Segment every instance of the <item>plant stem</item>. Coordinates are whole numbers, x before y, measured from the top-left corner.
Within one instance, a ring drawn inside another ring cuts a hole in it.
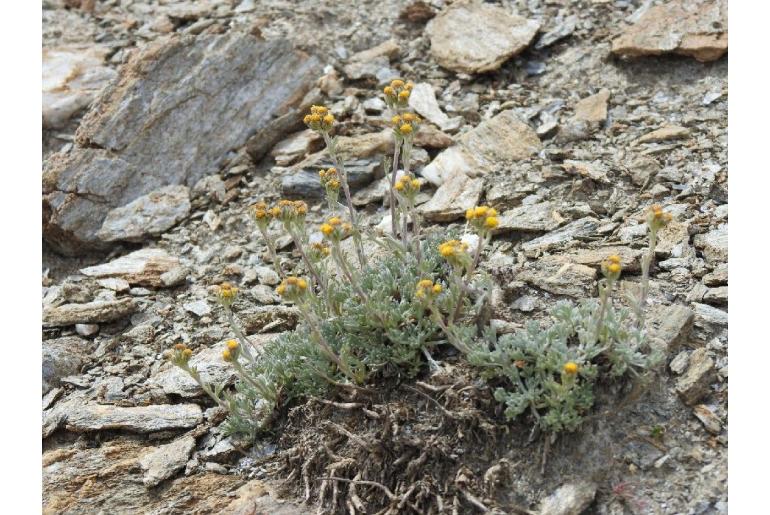
[[[642,329],[644,324],[645,309],[646,305],[649,288],[649,276],[650,270],[655,254],[655,249],[657,245],[657,230],[651,229],[648,254],[642,260],[641,266],[642,268],[642,275],[640,285],[640,290],[638,302],[636,307],[637,329]]]
[[[397,227],[396,202],[395,185],[401,146],[401,142],[399,138],[395,136],[395,143],[394,156],[393,158],[390,182],[389,194],[391,217],[392,233],[394,238],[397,238]]]
[[[318,345],[331,361],[335,363],[341,372],[355,383],[358,383],[356,376],[334,351],[326,340],[318,327],[312,314],[307,311],[306,306],[302,303],[298,304],[298,305],[309,325],[311,330],[316,337]]]
[[[191,368],[186,364],[183,368],[196,382],[204,391],[210,397],[221,407],[227,409],[226,404],[212,391],[210,387],[203,382],[197,369]]]
[[[293,230],[287,226],[287,230],[299,253],[309,272],[312,276],[314,281],[319,287],[323,291],[324,286],[317,271],[309,259],[304,251],[302,243],[299,238]]]
[[[595,330],[595,340],[598,342],[607,307],[611,298],[612,290],[614,286],[614,281],[606,280],[603,288],[600,284],[600,297],[601,299],[598,317]]]
[[[360,287],[359,283],[355,281],[339,246],[339,242],[333,242],[332,247],[332,255],[340,270],[347,280],[356,291],[361,298],[362,302],[368,300],[366,295]]]
[[[274,268],[279,277],[283,278],[284,276],[280,267],[280,263],[274,246],[272,241],[268,234],[266,229],[261,226],[258,226],[261,233],[265,242],[272,260]]]
[[[478,265],[482,249],[486,244],[490,236],[483,236],[479,235],[478,243],[474,255],[472,263],[465,276],[469,281]],[[465,293],[465,289],[469,286],[467,283],[462,283],[463,287],[460,292],[457,303],[449,321],[450,326],[455,321],[460,314]]]
[[[415,253],[417,257],[418,262],[418,266],[422,263],[422,256],[420,240],[420,229],[419,216],[413,202],[410,202],[409,209],[412,219],[414,236],[413,234],[413,240],[415,248]]]
[[[236,359],[231,362],[241,378],[252,385],[264,399],[272,402],[276,402],[275,393],[268,390],[268,387],[254,379],[250,375]]]
[[[342,181],[341,181],[351,219],[351,222],[354,227],[354,240],[359,263],[363,270],[366,266],[366,262],[363,251],[360,228],[356,212],[353,206],[350,191],[347,172],[342,162],[338,157],[335,144],[328,133],[324,132],[323,136],[327,149],[335,167],[341,172]]]
[[[233,313],[229,305],[223,305],[225,311],[228,324],[240,342],[245,356],[253,363],[255,363],[255,358],[249,349],[252,345],[250,341],[245,336],[236,321]]]

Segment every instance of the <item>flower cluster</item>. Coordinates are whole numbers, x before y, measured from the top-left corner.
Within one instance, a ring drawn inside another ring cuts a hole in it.
[[[288,300],[296,300],[302,297],[307,292],[308,286],[307,280],[303,278],[292,276],[285,278],[277,287],[276,291],[280,296]]]
[[[339,242],[351,234],[352,230],[352,226],[350,223],[344,222],[338,217],[335,216],[330,218],[318,228],[325,238],[333,242]]]
[[[400,79],[393,79],[390,84],[383,89],[386,104],[392,109],[406,107],[413,87],[413,83],[404,81]]]
[[[331,129],[335,121],[334,117],[325,106],[312,105],[310,111],[310,113],[304,116],[303,121],[311,129],[320,133],[328,133]]]
[[[238,293],[238,288],[234,286],[227,282],[224,282],[219,286],[218,291],[218,296],[220,303],[224,306],[229,307],[234,301]]]
[[[272,208],[271,211],[277,219],[285,223],[289,223],[303,220],[307,214],[308,210],[307,204],[303,201],[280,200],[276,207]]]
[[[401,195],[409,200],[413,200],[415,196],[419,193],[421,186],[421,181],[410,174],[403,174],[396,182],[394,186],[395,190]]]
[[[308,256],[313,262],[317,262],[329,256],[331,252],[329,246],[321,242],[314,242],[309,245],[308,252]]]
[[[391,118],[391,122],[395,134],[398,138],[411,140],[418,129],[421,122],[421,119],[413,113],[405,113],[400,115],[395,115]]]
[[[182,343],[178,343],[174,345],[173,350],[167,351],[166,355],[169,360],[174,364],[181,367],[186,367],[191,357],[192,357],[193,351],[184,344]]]
[[[614,281],[618,279],[620,275],[622,269],[621,262],[621,258],[617,255],[611,255],[604,260],[601,265],[601,269],[604,276],[609,280]]]
[[[237,341],[232,339],[226,342],[226,348],[223,350],[222,355],[223,360],[227,362],[232,362],[237,361],[240,349],[240,347]]]
[[[463,268],[469,268],[472,259],[469,253],[469,247],[467,243],[461,240],[453,239],[440,244],[438,247],[439,254],[445,259],[454,267]]]
[[[646,220],[648,225],[653,232],[657,232],[661,228],[666,226],[672,219],[672,215],[670,213],[664,212],[660,205],[652,205],[649,211]]]
[[[442,292],[443,288],[441,284],[435,283],[428,279],[422,279],[417,283],[417,287],[415,293],[415,298],[422,300],[428,300],[434,298]]]
[[[326,170],[319,170],[319,176],[322,186],[326,189],[327,193],[331,190],[337,192],[341,185],[338,174],[336,168],[332,167]]]
[[[475,230],[481,234],[487,234],[492,230],[498,227],[499,223],[498,214],[496,210],[488,206],[478,206],[467,210],[465,215],[468,222]]]
[[[571,361],[564,364],[563,371],[564,373],[570,375],[575,375],[577,374],[579,370],[579,366],[574,362]]]
[[[265,202],[261,201],[256,203],[251,206],[252,213],[254,217],[256,222],[260,227],[265,228],[269,223],[272,217],[269,211],[269,208]]]

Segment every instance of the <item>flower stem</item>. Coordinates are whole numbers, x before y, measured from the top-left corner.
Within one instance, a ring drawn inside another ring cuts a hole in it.
[[[366,267],[366,261],[363,252],[360,227],[356,211],[352,203],[352,199],[349,186],[348,175],[343,163],[338,157],[335,144],[328,132],[324,132],[323,136],[327,149],[335,167],[341,172],[342,181],[341,181],[351,219],[351,222],[354,227],[354,234],[353,234],[358,260],[362,269]]]
[[[231,308],[227,305],[223,305],[225,312],[228,324],[233,332],[241,343],[244,354],[252,363],[255,363],[255,359],[250,350],[252,344],[245,336],[235,319]]]
[[[274,268],[280,279],[284,277],[284,276],[280,267],[280,263],[274,246],[272,240],[269,236],[266,229],[262,226],[258,226],[261,233],[265,242],[272,260]]]

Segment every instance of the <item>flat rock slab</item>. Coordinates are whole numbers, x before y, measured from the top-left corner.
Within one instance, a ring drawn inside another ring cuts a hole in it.
[[[409,100],[409,106],[420,115],[443,130],[450,130],[457,129],[461,122],[461,118],[451,119],[441,109],[436,99],[433,87],[427,83],[416,83],[413,88]]]
[[[104,264],[84,268],[79,271],[87,276],[99,279],[118,278],[123,280],[132,285],[136,285],[152,287],[162,287],[167,285],[168,281],[164,282],[165,274],[181,268],[180,260],[176,257],[169,255],[165,250],[154,248],[147,248],[138,250]]]
[[[138,306],[135,300],[131,298],[122,298],[117,300],[107,301],[97,301],[81,304],[67,304],[55,307],[48,307],[43,310],[43,327],[67,326],[82,323],[98,323],[109,322],[125,318],[137,311]]]
[[[594,249],[586,249],[580,250],[568,256],[570,260],[576,263],[593,267],[598,269],[607,258],[612,255],[620,256],[622,269],[625,272],[635,272],[640,270],[640,261],[643,251],[624,246],[608,246]]]
[[[597,93],[582,99],[576,104],[574,118],[577,120],[593,123],[603,123],[607,117],[607,107],[611,92],[607,89],[602,89]]]
[[[564,245],[577,238],[589,236],[594,234],[599,226],[599,220],[592,217],[586,217],[574,221],[560,228],[522,244],[521,248],[526,253],[534,253],[547,250]]]
[[[520,206],[513,209],[502,212],[499,217],[499,225],[495,231],[495,234],[511,232],[546,232],[555,229],[566,221],[558,212],[556,206],[553,202],[542,202],[540,203]]]
[[[42,119],[43,127],[49,129],[62,128],[76,114],[87,107],[101,91],[117,74],[115,70],[105,65],[105,57],[109,52],[109,48],[100,46],[92,46],[88,48],[72,47],[44,48],[42,54]]]
[[[690,356],[688,369],[677,381],[675,389],[681,400],[688,405],[694,405],[709,393],[711,383],[716,380],[716,374],[714,360],[709,356],[706,348],[698,348]]]
[[[111,405],[86,404],[72,408],[66,415],[66,426],[68,430],[78,432],[110,430],[124,430],[139,433],[148,433],[166,430],[192,428],[202,422],[203,418],[201,407],[195,404],[160,405],[129,407],[122,407]]]
[[[105,242],[115,242],[119,241],[140,242],[148,237],[157,236],[165,232],[188,216],[191,208],[189,187],[181,185],[171,185],[159,189],[142,196],[126,205],[111,210],[107,215],[96,237]]]
[[[269,154],[275,159],[277,166],[288,166],[296,162],[311,153],[319,150],[323,145],[323,140],[318,133],[307,128],[306,130],[295,133],[275,146]]]
[[[483,190],[483,179],[469,177],[464,173],[458,172],[443,183],[428,202],[418,208],[426,220],[436,222],[446,222],[462,217],[467,210],[477,205]]]
[[[513,110],[506,110],[483,122],[460,138],[458,144],[443,151],[428,165],[421,171],[421,175],[430,182],[438,186],[447,178],[461,172],[469,176],[479,176],[511,163],[527,159],[541,150],[542,144],[535,131],[527,124],[519,119]]]
[[[718,228],[704,234],[699,234],[694,237],[694,245],[701,250],[708,261],[714,263],[725,263],[728,259],[728,224],[724,224]]]
[[[685,343],[693,327],[694,315],[693,310],[685,306],[675,304],[669,306],[655,305],[648,308],[648,313],[646,323],[649,333],[652,337],[660,340],[664,345],[665,350],[670,354],[677,352],[683,343]]]
[[[685,127],[668,125],[660,128],[642,136],[635,142],[640,143],[648,143],[661,142],[686,138],[691,134],[691,131]]]
[[[431,42],[431,55],[440,66],[456,72],[469,73],[480,73],[498,69],[505,61],[521,52],[529,45],[540,27],[539,23],[513,14],[508,10],[475,1],[469,1],[456,4],[442,12],[428,23],[425,30]]]
[[[320,73],[320,61],[296,50],[285,39],[262,41],[249,34],[232,31],[223,35],[177,35],[150,43],[134,54],[115,79],[97,98],[76,133],[76,147],[66,154],[55,154],[46,164],[43,176],[43,236],[56,251],[72,255],[109,248],[111,244],[97,237],[109,212],[167,185],[192,186],[203,177],[217,172],[231,150],[243,146],[252,134],[269,128],[301,101]]]
[[[60,383],[61,378],[79,373],[81,366],[87,361],[89,346],[88,341],[78,337],[63,337],[42,342],[42,393],[45,394]]]
[[[727,0],[674,0],[649,8],[634,25],[621,34],[612,44],[612,53],[623,56],[633,57],[671,53],[690,56],[701,62],[714,61],[726,53],[728,48],[728,25],[727,14],[728,4]]]
[[[547,256],[528,263],[526,267],[517,274],[517,278],[545,291],[558,295],[563,295],[580,298],[592,295],[597,272],[593,268],[572,262],[563,256]]]
[[[139,458],[139,462],[140,466],[144,472],[143,481],[144,485],[148,487],[153,487],[172,476],[186,465],[190,454],[195,446],[195,438],[191,436],[186,436],[170,443],[152,449]]]

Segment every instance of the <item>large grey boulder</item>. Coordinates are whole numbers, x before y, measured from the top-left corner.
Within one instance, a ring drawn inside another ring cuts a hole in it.
[[[222,35],[174,36],[156,41],[136,52],[121,69],[117,78],[97,97],[76,133],[76,146],[68,153],[54,154],[46,164],[43,176],[43,237],[56,251],[71,255],[109,248],[112,231],[101,231],[108,213],[164,186],[181,185],[191,187],[204,176],[217,172],[231,150],[241,147],[256,132],[269,131],[272,124],[284,117],[300,117],[297,108],[320,74],[320,63],[316,58],[296,50],[284,39],[264,41],[245,33],[232,32]]]

